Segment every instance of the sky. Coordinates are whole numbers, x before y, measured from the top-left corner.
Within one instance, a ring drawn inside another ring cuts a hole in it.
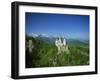
[[[75,15],[71,14],[73,15],[69,14],[59,14],[43,13],[34,13],[26,12],[25,17],[25,31],[27,35],[38,34],[36,35],[43,34],[49,36],[62,36],[67,38],[80,39],[89,40],[89,16],[87,15],[77,15],[73,14]]]

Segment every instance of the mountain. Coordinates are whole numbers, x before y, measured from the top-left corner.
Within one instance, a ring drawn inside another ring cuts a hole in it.
[[[44,41],[48,43],[54,44],[57,37],[49,36],[45,34],[41,34],[37,35],[38,34],[32,34],[32,38],[33,37],[40,40]],[[66,37],[66,41],[68,41],[65,43],[72,45],[82,45],[80,44],[84,45],[88,45],[89,44],[89,40],[77,39],[67,39]]]
[[[29,35],[35,38],[36,37],[38,37],[38,34],[31,33],[33,34]]]
[[[74,39],[67,39],[67,43],[71,45],[89,45],[89,41],[88,40],[84,40]]]
[[[48,36],[48,37],[41,34],[40,36],[39,34],[37,38],[36,36],[37,39],[42,40],[49,43],[54,44],[56,39],[55,37]]]

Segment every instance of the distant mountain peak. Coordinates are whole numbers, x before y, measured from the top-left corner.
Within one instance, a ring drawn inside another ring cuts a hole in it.
[[[40,35],[33,33],[32,32],[32,37],[38,37]]]
[[[49,35],[45,34],[38,34],[32,33],[31,36],[34,37],[51,37]]]

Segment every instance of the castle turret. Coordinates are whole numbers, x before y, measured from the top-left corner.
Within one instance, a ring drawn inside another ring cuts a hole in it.
[[[66,39],[64,37],[63,41],[63,44],[66,45]]]
[[[57,40],[56,38],[55,45],[57,46],[58,50],[58,54],[62,53],[60,52],[65,52],[69,53],[68,45],[66,43],[66,39],[64,38],[58,38]]]

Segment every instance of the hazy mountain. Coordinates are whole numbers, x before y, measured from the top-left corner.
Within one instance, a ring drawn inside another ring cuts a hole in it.
[[[73,45],[71,44],[77,45],[81,45],[79,44],[84,45],[88,45],[89,43],[89,41],[87,40],[73,39],[67,39],[67,43]]]
[[[49,36],[45,34],[39,34],[41,35],[33,34],[32,33],[32,37],[33,37],[37,39],[42,40],[49,43],[54,44],[57,37]],[[66,43],[71,44],[79,45],[82,44],[89,44],[89,40],[77,39],[67,39],[66,37]]]
[[[35,38],[42,40],[46,42],[54,44],[52,43],[54,43],[56,38],[54,37],[49,36],[45,36],[41,34],[42,35],[39,35]]]

